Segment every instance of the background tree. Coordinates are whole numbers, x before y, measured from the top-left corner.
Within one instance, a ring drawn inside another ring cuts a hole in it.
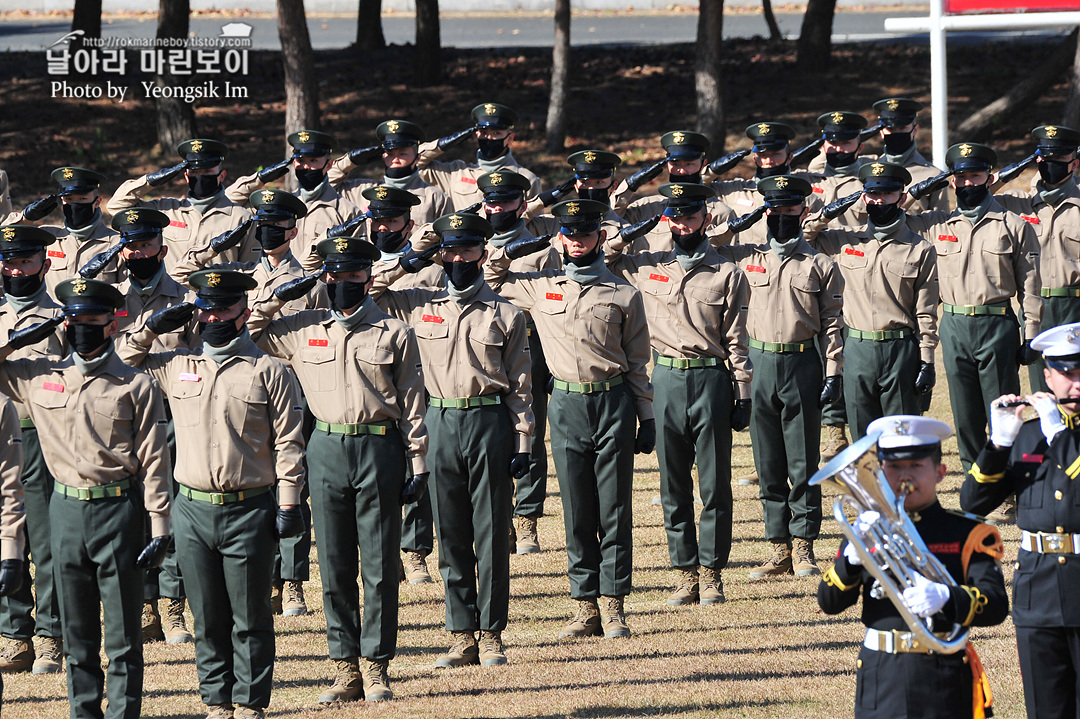
[[[70,43],[69,50],[73,52],[83,45],[82,38],[101,38],[101,30],[102,0],[75,0],[72,25],[72,31],[82,30],[83,34],[81,38],[76,38]]]
[[[416,0],[415,72],[415,81],[417,85],[423,86],[437,84],[441,79],[441,45],[438,0]]]
[[[285,134],[303,129],[316,130],[321,128],[319,107],[318,84],[316,80],[314,59],[303,0],[277,0],[279,37],[282,50],[286,99]]]
[[[695,53],[695,84],[698,120],[696,129],[710,139],[713,148],[718,151],[723,150],[726,133],[726,121],[723,102],[722,51],[723,13],[723,0],[700,0]]]
[[[158,142],[162,153],[171,155],[179,143],[198,135],[195,117],[194,104],[186,102],[180,97],[163,97],[155,98]],[[157,31],[156,35],[158,39],[188,37],[190,8],[189,0],[160,0]],[[184,87],[187,83],[186,77],[169,74],[167,66],[164,73],[155,75],[155,85],[160,88],[171,90]],[[171,94],[166,91],[163,95]]]
[[[1069,75],[1069,89],[1066,101],[1062,124],[1075,128],[1080,121],[1080,43],[1076,43],[1071,71]]]
[[[780,30],[773,11],[771,0],[763,0],[763,12],[766,23],[769,30],[769,37],[770,41],[775,42],[779,41],[783,39],[783,35]]]
[[[566,132],[566,108],[568,73],[570,58],[571,0],[556,0],[554,20],[555,29],[552,59],[552,70],[548,109],[546,123],[546,137],[545,150],[550,153],[558,153],[564,149]]]
[[[805,73],[821,72],[828,66],[831,53],[831,39],[836,0],[808,0],[799,37],[797,55],[797,67]]]
[[[385,48],[386,43],[381,22],[381,0],[359,0],[356,42],[356,49],[363,52],[377,50]]]

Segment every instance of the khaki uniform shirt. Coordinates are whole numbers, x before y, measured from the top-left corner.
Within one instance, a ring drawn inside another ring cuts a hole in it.
[[[18,415],[13,402],[5,397],[0,397],[0,560],[14,559],[25,561],[26,549],[24,490],[21,478],[24,460],[24,452]]]
[[[125,297],[125,306],[115,314],[119,324],[119,334],[116,339],[117,352],[122,359],[130,364],[128,345],[131,335],[142,328],[147,320],[156,312],[184,302],[194,301],[195,294],[181,285],[168,274],[162,273],[148,293],[142,293],[129,277],[118,288]],[[177,349],[192,349],[201,345],[201,340],[197,333],[197,323],[194,316],[187,325],[173,332],[163,335],[153,337],[153,343],[149,350],[155,352],[161,352]]]
[[[447,399],[464,398],[496,394],[503,398],[517,437],[517,452],[530,452],[533,429],[531,374],[532,367],[524,313],[497,295],[485,283],[463,307],[442,287],[384,290],[376,286],[372,293],[382,310],[412,326],[415,331],[424,368],[425,385],[429,396]]]
[[[525,273],[509,272],[509,259],[504,255],[488,260],[499,285],[492,288],[517,305],[530,311],[538,330],[546,361],[553,376],[563,381],[578,383],[598,382],[623,374],[636,400],[639,422],[655,418],[652,403],[653,390],[646,368],[650,358],[649,330],[640,291],[607,271],[595,282],[583,285],[571,279],[557,268]]]
[[[425,473],[428,436],[424,421],[425,404],[422,366],[414,330],[407,325],[386,315],[372,301],[364,303],[358,311],[365,313],[357,328],[349,332],[326,310],[310,310],[272,320],[268,312],[275,311],[274,303],[265,303],[253,311],[248,327],[259,346],[273,356],[290,359],[313,414],[318,420],[341,424],[395,421],[399,430],[414,474]]]
[[[1043,201],[1037,190],[1024,195],[1018,192],[997,193],[994,197],[1005,209],[1019,216],[1034,227],[1040,247],[1040,275],[1043,287],[1060,288],[1080,286],[1080,191],[1075,182],[1067,182],[1068,193],[1055,208]]]
[[[170,403],[177,440],[178,456],[174,472],[176,481],[192,489],[208,492],[238,492],[278,483],[278,502],[283,505],[298,505],[305,478],[304,461],[303,413],[298,383],[284,365],[248,342],[220,365],[200,351],[184,349],[148,355],[157,337],[146,329],[130,338],[136,354],[129,360],[156,380]]]
[[[515,259],[506,258],[505,247],[497,247],[489,243],[487,247],[489,260],[483,265],[485,280],[489,286],[499,284],[496,271],[492,267],[492,260],[499,260],[502,264],[509,260],[509,273],[524,273],[535,272],[546,269],[560,269],[562,265],[561,247],[557,248],[554,242],[549,248]],[[506,298],[525,312],[527,322],[531,327],[533,323],[530,311],[514,302],[512,298]],[[523,227],[511,241],[515,241],[532,237]]]
[[[1041,283],[1039,271],[1039,242],[1033,226],[1018,216],[1008,212],[998,203],[992,199],[986,214],[974,225],[958,211],[951,213],[931,211],[908,217],[907,225],[932,243],[937,253],[938,275],[942,302],[957,305],[983,305],[1009,301],[1015,296],[1022,309],[1025,337],[1033,338],[1040,332],[1042,312]]]
[[[540,179],[536,174],[518,164],[509,150],[488,168],[481,167],[476,163],[468,163],[462,160],[444,161],[436,160],[445,152],[437,148],[437,140],[420,144],[417,167],[421,178],[426,182],[435,186],[449,197],[452,209],[460,210],[482,200],[484,196],[475,183],[479,177],[497,169],[513,171],[527,178],[532,184],[530,195],[540,194],[541,188]]]
[[[29,327],[62,314],[63,308],[47,293],[37,304],[18,313],[8,299],[0,300],[0,337],[8,338],[13,331]],[[10,355],[10,359],[36,359],[49,357],[58,358],[65,356],[69,350],[62,324],[53,335],[35,344],[16,350]],[[22,402],[15,402],[19,420],[30,418],[29,409]]]
[[[126,209],[134,207],[146,207],[162,212],[170,218],[170,225],[163,230],[164,243],[171,247],[164,260],[167,271],[175,277],[174,270],[176,263],[191,247],[207,243],[215,237],[237,227],[252,217],[252,211],[241,203],[231,200],[223,193],[219,195],[215,203],[203,214],[192,204],[188,196],[144,199],[143,195],[152,189],[145,176],[127,181],[120,185],[106,206],[107,211],[114,216]],[[248,260],[257,258],[260,249],[252,229],[239,244],[224,253],[223,261]]]
[[[103,220],[99,220],[90,235],[84,240],[80,240],[64,226],[45,225],[40,228],[56,236],[57,241],[45,249],[47,257],[51,266],[45,276],[46,283],[51,294],[59,283],[78,276],[78,270],[96,255],[107,250],[120,240],[119,233],[108,227]],[[120,270],[116,259],[94,279],[111,284],[117,284],[126,274],[126,270]]]
[[[768,245],[739,244],[722,248],[719,253],[736,262],[743,271],[750,288],[749,309],[747,315],[747,336],[763,342],[788,343],[816,342],[818,335],[824,336],[825,376],[840,375],[843,369],[843,301],[844,279],[837,265],[830,257],[817,251],[804,241],[798,244],[792,257],[782,258]]]
[[[823,231],[812,240],[812,245],[835,259],[844,277],[843,306],[845,325],[860,331],[910,330],[918,336],[921,362],[932,363],[939,339],[937,332],[937,307],[939,300],[936,253],[932,245],[903,225],[892,235],[882,240],[875,239],[867,225],[858,228],[832,229]]]
[[[687,272],[678,261],[675,251],[622,254],[617,243],[610,243],[604,247],[613,251],[604,256],[610,269],[640,289],[649,325],[652,348],[657,354],[678,358],[714,357],[726,362],[733,373],[736,399],[748,399],[750,395],[751,365],[748,355],[746,327],[746,316],[749,300],[749,289],[744,276],[737,266],[721,257],[714,248],[709,247],[701,263]]]
[[[87,375],[83,375],[71,357],[10,360],[0,362],[0,392],[26,405],[39,432],[43,456],[55,481],[70,487],[83,488],[109,484],[130,478],[143,488],[145,510],[150,514],[152,537],[170,534],[169,511],[170,454],[166,438],[167,422],[161,392],[148,375],[127,365],[113,352],[105,362]]]
[[[417,196],[421,202],[410,210],[410,218],[418,225],[432,222],[439,217],[452,211],[450,200],[444,192],[421,179],[418,172],[414,172],[405,185],[399,187]],[[380,180],[364,179],[347,180],[347,175],[357,167],[346,154],[334,162],[327,176],[332,185],[343,197],[367,213],[369,201],[361,195],[367,189],[388,183],[385,177]]]

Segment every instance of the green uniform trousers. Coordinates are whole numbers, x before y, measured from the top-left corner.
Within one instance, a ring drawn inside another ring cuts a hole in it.
[[[943,312],[939,329],[959,452],[964,471],[968,471],[987,441],[987,428],[989,405],[995,398],[1008,393],[1019,393],[1020,387],[1016,354],[1020,344],[1020,329],[1016,318],[1011,309],[1006,316],[966,316]]]
[[[55,583],[52,555],[49,507],[54,491],[54,481],[44,461],[36,427],[22,428],[24,466],[21,478],[24,486],[28,554],[36,567],[32,582],[29,562],[25,562],[22,587],[16,592],[0,599],[0,636],[30,641],[34,635],[53,638],[61,638],[60,605]]]
[[[862,438],[871,422],[883,416],[898,414],[921,414],[922,396],[915,392],[914,387],[920,364],[919,348],[914,335],[900,339],[877,341],[846,337],[844,347],[844,399],[853,441]]]
[[[1062,325],[1080,322],[1080,298],[1070,297],[1043,297],[1043,312],[1041,326],[1044,330]],[[1028,367],[1030,383],[1032,391],[1048,391],[1043,372],[1046,364],[1040,359]],[[1025,338],[1029,340],[1034,338]]]
[[[305,522],[305,531],[298,536],[280,539],[275,539],[278,548],[274,561],[273,578],[277,580],[299,582],[304,582],[310,580],[310,555],[312,526],[309,488],[306,482],[301,489],[300,501],[299,505]],[[306,444],[314,430],[314,417],[310,411],[306,400],[301,391],[301,403],[303,407],[303,420],[302,431]],[[305,476],[308,476],[308,464],[305,452],[304,462]],[[277,485],[275,484],[273,495],[277,496]]]
[[[820,411],[821,419],[821,425],[830,426],[843,426],[848,423],[847,408],[845,402],[836,402],[825,407]],[[823,336],[819,334],[817,340],[819,363],[821,366],[821,370],[824,374],[825,368],[825,345],[826,341]],[[818,434],[820,440],[820,428]]]
[[[312,511],[321,577],[330,658],[334,660],[362,657],[372,660],[391,660],[395,654],[398,624],[400,520],[401,508],[400,494],[405,480],[406,465],[405,446],[396,428],[391,427],[382,435],[339,435],[317,430],[313,432],[307,450]],[[362,626],[358,583],[358,562],[364,597]]]
[[[715,569],[726,568],[731,549],[733,500],[731,486],[731,458],[732,438],[730,418],[734,404],[731,375],[725,366],[688,369],[678,369],[657,365],[653,371],[654,401],[657,423],[657,449],[660,477],[660,488],[671,566],[680,569],[696,569],[699,565]],[[700,517],[700,537],[695,523],[694,484],[693,466],[696,462],[698,470],[698,485],[703,506]]]
[[[276,542],[275,527],[276,503],[271,492],[259,496],[228,504],[216,505],[179,495],[174,501],[172,513],[176,549],[184,576],[199,578],[188,583],[188,598],[194,621],[196,660],[201,698],[206,705],[232,704],[265,709],[270,700],[275,652],[274,622],[270,601],[274,555],[266,550]]]
[[[575,599],[595,598],[599,596],[625,596],[630,592],[632,572],[632,488],[637,417],[635,402],[629,386],[624,383],[609,390],[586,395],[555,389],[550,397],[549,408],[552,454],[558,477],[564,517],[571,596]]]
[[[137,556],[145,545],[145,514],[138,484],[121,496],[87,501],[55,494],[50,503],[54,570],[60,599],[63,634],[67,664],[67,682],[71,719],[136,719],[140,717],[143,686],[143,658],[141,628],[144,571],[135,568]],[[104,617],[104,649],[109,661],[107,673],[108,711],[103,713],[102,700],[106,685],[100,655],[102,643],[102,613]]]
[[[444,581],[447,631],[503,631],[507,623],[509,599],[509,527],[513,486],[508,467],[514,447],[511,420],[504,404],[463,410],[429,407],[426,416],[430,445],[428,459],[432,472],[428,487],[439,545],[439,569]]]
[[[534,432],[531,446],[529,475],[517,480],[514,496],[514,515],[536,518],[543,516],[547,489],[547,477],[548,471],[546,434],[548,395],[545,390],[551,377],[536,330],[531,328],[528,340],[532,363],[532,371],[531,376],[533,391]]]
[[[402,552],[416,552],[426,557],[432,552],[434,545],[433,512],[431,504],[431,499],[426,493],[418,502],[404,505],[401,526],[401,539],[400,548]]]
[[[822,367],[817,351],[779,354],[751,348],[749,354],[754,370],[751,384],[752,406],[750,429],[755,466],[759,477],[759,495],[763,509],[766,537],[771,542],[782,542],[794,537],[813,540],[818,537],[822,520],[820,487],[809,486],[808,481],[818,468],[821,415],[819,399],[823,384]]]

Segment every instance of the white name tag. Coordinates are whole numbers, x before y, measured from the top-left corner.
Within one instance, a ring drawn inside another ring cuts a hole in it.
[[[179,381],[184,382],[200,382],[201,378],[199,375],[190,373],[180,373],[179,377]]]
[[[751,207],[754,205],[753,201],[745,198],[739,198],[736,202],[740,205]]]

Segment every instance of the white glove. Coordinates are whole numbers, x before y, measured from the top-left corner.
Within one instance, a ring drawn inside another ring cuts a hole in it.
[[[931,581],[917,572],[914,577],[915,586],[904,589],[902,596],[905,604],[918,616],[924,618],[932,616],[940,611],[950,599],[950,592],[948,587],[942,584]]]
[[[1032,406],[1039,412],[1040,428],[1048,443],[1051,443],[1056,435],[1066,428],[1055,398],[1047,395],[1036,395],[1032,401]]]
[[[854,545],[850,542],[844,547],[843,556],[851,566],[862,566],[862,561],[857,552]]]
[[[876,511],[868,510],[859,514],[852,526],[856,533],[860,538],[864,538],[867,534],[872,526],[879,520],[880,515]]]
[[[990,439],[991,443],[1000,448],[1008,448],[1012,446],[1023,424],[1022,420],[1016,416],[1015,407],[1002,407],[996,399],[991,405],[991,413],[990,418],[991,434]]]

